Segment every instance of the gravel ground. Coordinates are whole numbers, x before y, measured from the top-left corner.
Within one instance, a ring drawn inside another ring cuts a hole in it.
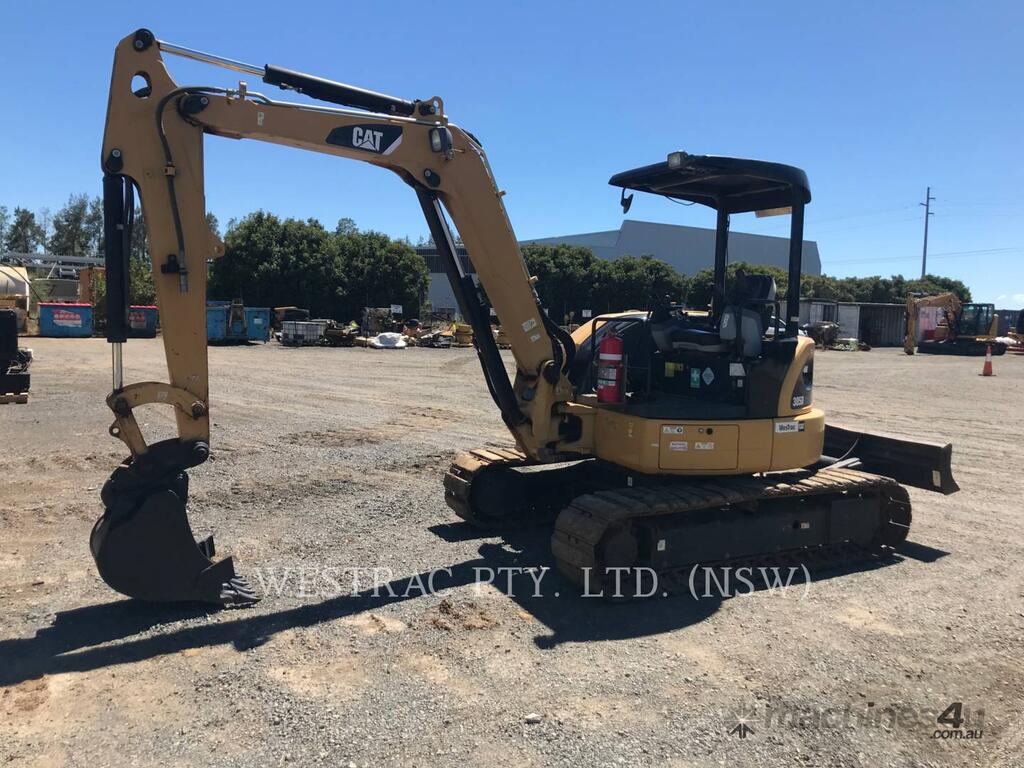
[[[456,522],[443,501],[440,476],[457,450],[509,443],[470,350],[285,349],[277,346],[211,349],[214,460],[192,472],[191,518],[196,534],[215,530],[219,545],[267,596],[250,610],[217,612],[136,604],[113,593],[96,576],[87,548],[88,531],[99,512],[98,489],[125,452],[106,432],[109,351],[102,340],[32,339],[37,358],[30,404],[0,406],[0,764],[17,766],[520,765],[762,765],[865,766],[1023,765],[1024,559],[1019,486],[1024,358],[996,358],[996,378],[980,378],[980,359],[907,358],[898,350],[818,354],[815,395],[834,423],[955,444],[954,470],[963,491],[948,497],[912,490],[915,523],[903,555],[882,566],[858,568],[802,586],[722,600],[678,598],[621,604],[586,598],[549,572],[536,598],[529,573],[513,577],[514,598],[474,580],[474,569],[550,567],[545,529],[488,539]],[[127,347],[128,380],[165,379],[160,341],[135,341]],[[973,739],[934,739],[937,713],[960,701]],[[147,408],[140,419],[150,440],[171,434],[170,414]],[[437,568],[439,594],[424,595],[419,583]]]

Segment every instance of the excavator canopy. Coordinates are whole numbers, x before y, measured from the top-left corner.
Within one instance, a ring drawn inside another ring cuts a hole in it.
[[[792,166],[764,161],[709,155],[691,155],[684,152],[672,152],[666,161],[618,173],[609,180],[610,185],[651,193],[700,204],[728,213],[738,213],[790,207],[795,202],[806,204],[812,199],[805,171]]]
[[[666,161],[618,173],[609,180],[610,185],[623,188],[622,206],[627,212],[633,196],[626,196],[625,189],[631,189],[707,206],[717,211],[715,251],[712,312],[717,322],[726,294],[726,270],[730,214],[757,211],[791,214],[788,272],[789,285],[799,285],[802,271],[804,207],[812,199],[805,171],[793,166],[763,161],[711,155],[693,155],[679,151],[668,154]],[[787,295],[784,336],[793,339],[798,335],[799,308],[799,292],[793,291]]]

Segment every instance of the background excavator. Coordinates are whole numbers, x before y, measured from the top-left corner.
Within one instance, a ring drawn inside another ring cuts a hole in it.
[[[1006,344],[997,341],[999,320],[993,304],[979,303],[962,303],[954,293],[944,293],[928,296],[915,296],[908,293],[906,308],[907,330],[904,343],[905,354],[912,355],[915,351],[925,354],[939,354],[969,356],[983,356],[990,346],[994,355],[1003,355],[1006,351]],[[940,307],[945,315],[936,327],[933,339],[916,340],[920,309],[926,307]]]
[[[789,285],[800,285],[804,208],[812,196],[804,172],[778,163],[672,152],[667,160],[612,176],[627,209],[633,190],[706,206],[717,214],[713,302],[709,311],[691,312],[666,300],[649,309],[596,317],[570,335],[549,318],[538,300],[480,141],[448,120],[441,98],[408,101],[274,66],[257,67],[166,43],[144,28],[123,39],[116,49],[102,152],[109,340],[113,345],[112,433],[132,452],[102,489],[104,513],[93,529],[90,546],[100,574],[117,591],[146,600],[200,600],[233,607],[259,599],[228,558],[215,561],[213,539],[194,540],[186,515],[188,470],[209,458],[210,416],[205,328],[206,264],[224,250],[205,222],[203,135],[266,141],[370,163],[398,174],[415,192],[473,338],[488,389],[517,447],[475,450],[458,456],[444,478],[445,499],[460,517],[480,525],[511,526],[555,518],[551,549],[560,570],[577,583],[602,584],[625,569],[649,568],[656,575],[680,573],[694,564],[748,563],[781,557],[805,562],[885,554],[905,540],[912,515],[905,484],[945,493],[958,490],[950,469],[951,446],[913,442],[826,426],[824,413],[812,404],[813,342],[798,335],[798,295],[780,299],[769,276],[741,274],[727,286],[726,258],[731,215],[767,209],[790,208]],[[121,352],[127,329],[127,257],[136,187],[145,212],[170,382],[124,383]],[[178,86],[166,71],[161,54],[175,54],[235,70],[336,106],[285,103],[239,87]],[[146,403],[173,406],[179,437],[147,445],[132,412]],[[502,323],[517,369],[511,381],[490,329],[490,306]],[[447,213],[465,244],[491,307],[458,260]]]

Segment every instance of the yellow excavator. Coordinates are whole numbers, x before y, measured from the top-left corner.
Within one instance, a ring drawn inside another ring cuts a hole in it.
[[[110,430],[131,452],[102,489],[104,512],[91,533],[91,550],[101,576],[112,588],[135,598],[159,601],[199,600],[226,606],[249,605],[259,598],[228,558],[215,561],[213,539],[194,540],[186,514],[188,471],[210,456],[210,416],[205,318],[207,260],[224,251],[205,219],[203,144],[205,135],[264,141],[360,161],[397,173],[416,195],[474,341],[488,389],[516,447],[474,450],[458,456],[444,478],[445,498],[457,515],[476,524],[502,527],[554,520],[552,551],[559,569],[575,582],[597,585],[626,569],[673,576],[694,565],[786,559],[812,564],[837,558],[882,556],[905,541],[912,514],[905,484],[949,494],[958,490],[950,469],[951,446],[915,442],[826,426],[824,413],[812,404],[813,342],[798,334],[798,296],[779,297],[769,276],[743,275],[726,285],[726,259],[730,217],[743,212],[790,208],[789,285],[800,283],[804,208],[811,198],[807,176],[797,168],[776,163],[673,152],[664,161],[613,176],[626,209],[636,191],[709,207],[717,216],[713,302],[708,312],[693,313],[664,299],[648,309],[593,318],[570,335],[550,319],[538,299],[480,140],[448,120],[441,97],[409,101],[271,65],[256,66],[166,43],[142,28],[121,41],[116,48],[102,151],[109,340],[112,344],[113,390],[106,401],[115,416]],[[127,328],[127,263],[136,188],[144,209],[170,381],[125,383],[121,356]],[[247,87],[178,86],[165,69],[164,53],[234,70],[323,102],[316,104],[276,101]],[[174,408],[178,437],[148,445],[133,410],[151,403]],[[516,364],[511,381],[489,326],[491,307],[500,319]],[[463,240],[490,306],[459,261],[448,215]]]
[[[963,303],[954,293],[946,293],[925,296],[908,294],[906,302],[906,319],[907,327],[904,344],[905,353],[912,356],[915,351],[924,354],[938,354],[968,356],[983,356],[990,347],[994,355],[1004,355],[1008,346],[998,340],[999,317],[995,312],[994,305],[989,303]],[[920,310],[926,307],[939,307],[943,312],[943,320],[936,326],[934,338],[917,341],[917,332]]]
[[[1007,336],[1015,342],[1018,348],[1019,347],[1024,344],[1024,310],[1020,310],[1017,314],[1014,324],[1010,326]]]

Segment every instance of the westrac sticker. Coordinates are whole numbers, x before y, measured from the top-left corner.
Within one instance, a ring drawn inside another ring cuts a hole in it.
[[[680,441],[674,440],[669,443],[669,451],[683,452],[688,451],[688,441]]]
[[[683,434],[684,430],[684,426],[678,425],[663,425],[662,430],[663,434]]]
[[[714,450],[715,444],[714,442],[695,442],[694,445],[695,450]]]
[[[804,431],[806,425],[802,422],[794,421],[780,421],[775,423],[775,433],[792,433]]]

